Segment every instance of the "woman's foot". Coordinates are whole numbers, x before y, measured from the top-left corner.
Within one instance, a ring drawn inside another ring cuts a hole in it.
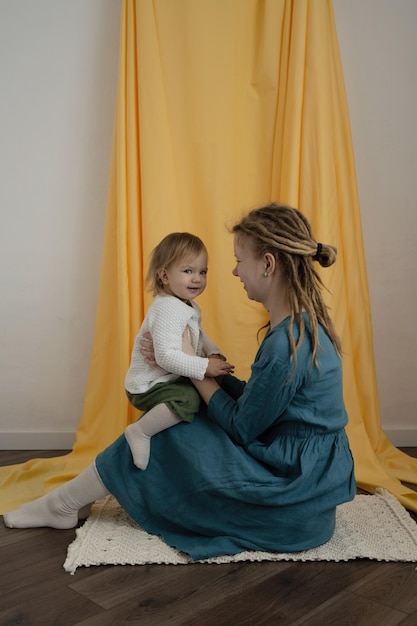
[[[109,492],[101,479],[93,462],[82,473],[71,480],[38,499],[23,505],[17,509],[3,515],[5,525],[10,528],[52,527],[58,529],[67,529],[76,527],[79,520],[88,516],[88,508],[95,500],[108,496]]]
[[[60,489],[57,489],[36,500],[25,504],[15,510],[3,515],[4,523],[8,528],[22,528],[49,527],[59,529],[68,529],[77,526],[78,522],[78,511],[68,507],[58,493]]]

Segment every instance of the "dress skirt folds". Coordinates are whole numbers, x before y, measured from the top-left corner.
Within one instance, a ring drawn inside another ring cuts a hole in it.
[[[348,421],[343,401],[341,362],[327,336],[321,328],[319,364],[312,366],[308,331],[297,354],[297,369],[293,371],[287,336],[288,320],[267,333],[257,353],[249,381],[245,383],[231,376],[225,377],[221,388],[214,393],[207,408],[202,406],[192,423],[181,423],[154,436],[151,441],[151,453],[148,467],[143,472],[135,467],[124,434],[95,458],[97,469],[105,485],[134,520],[149,533],[161,535],[167,543],[197,560],[249,550],[288,552],[313,548],[328,541],[334,533],[336,506],[353,498],[356,491],[352,457],[344,427]]]
[[[116,442],[97,457],[96,465],[104,484],[134,520],[148,532],[161,535],[168,544],[188,554],[195,560],[250,550],[285,552],[310,549],[331,539],[335,525],[335,506],[354,497],[355,489],[350,451],[344,430],[329,434],[308,433],[307,429],[279,434],[269,447],[262,443],[251,444],[251,455],[241,446],[233,442],[221,427],[210,421],[202,410],[191,424],[184,423],[163,432],[152,438],[150,463],[145,471],[138,470],[133,463],[130,450],[123,434]],[[262,461],[263,451],[279,458],[279,469]],[[293,468],[297,457],[298,472],[282,473],[282,467]]]

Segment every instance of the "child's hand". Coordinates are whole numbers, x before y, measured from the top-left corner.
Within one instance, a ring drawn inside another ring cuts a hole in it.
[[[233,373],[234,371],[234,366],[229,363],[225,361],[218,355],[211,355],[209,358],[209,363],[206,372],[206,377],[215,377]]]

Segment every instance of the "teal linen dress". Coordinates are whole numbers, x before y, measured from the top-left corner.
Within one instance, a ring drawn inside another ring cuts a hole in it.
[[[193,423],[182,423],[152,437],[150,463],[144,472],[135,467],[124,434],[96,458],[96,466],[105,485],[134,520],[148,532],[161,535],[168,544],[188,554],[195,560],[252,550],[287,552],[309,549],[327,542],[334,533],[336,505],[353,499],[356,491],[353,462],[345,430],[347,419],[343,398],[341,361],[324,330],[319,328],[318,366],[311,364],[311,347],[308,320],[306,316],[306,334],[297,355],[297,366],[294,374],[287,332],[289,319],[268,331],[256,355],[249,381],[245,383],[231,376],[224,377],[222,387],[212,397],[207,408],[202,406]]]

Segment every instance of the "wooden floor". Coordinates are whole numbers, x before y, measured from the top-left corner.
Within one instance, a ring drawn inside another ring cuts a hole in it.
[[[63,570],[67,547],[74,540],[75,530],[57,531],[49,529],[7,530],[0,521],[0,626],[111,626],[136,624],[158,626],[170,625],[217,626],[317,626],[372,626],[417,626],[417,575],[415,563],[390,563],[362,560],[338,563],[326,562],[295,563],[279,562],[248,563],[216,565],[197,564],[182,566],[104,566],[78,569],[73,577]],[[0,451],[0,466],[18,463],[30,458],[57,456],[63,452],[20,452]],[[417,448],[405,448],[407,453],[417,457]]]

